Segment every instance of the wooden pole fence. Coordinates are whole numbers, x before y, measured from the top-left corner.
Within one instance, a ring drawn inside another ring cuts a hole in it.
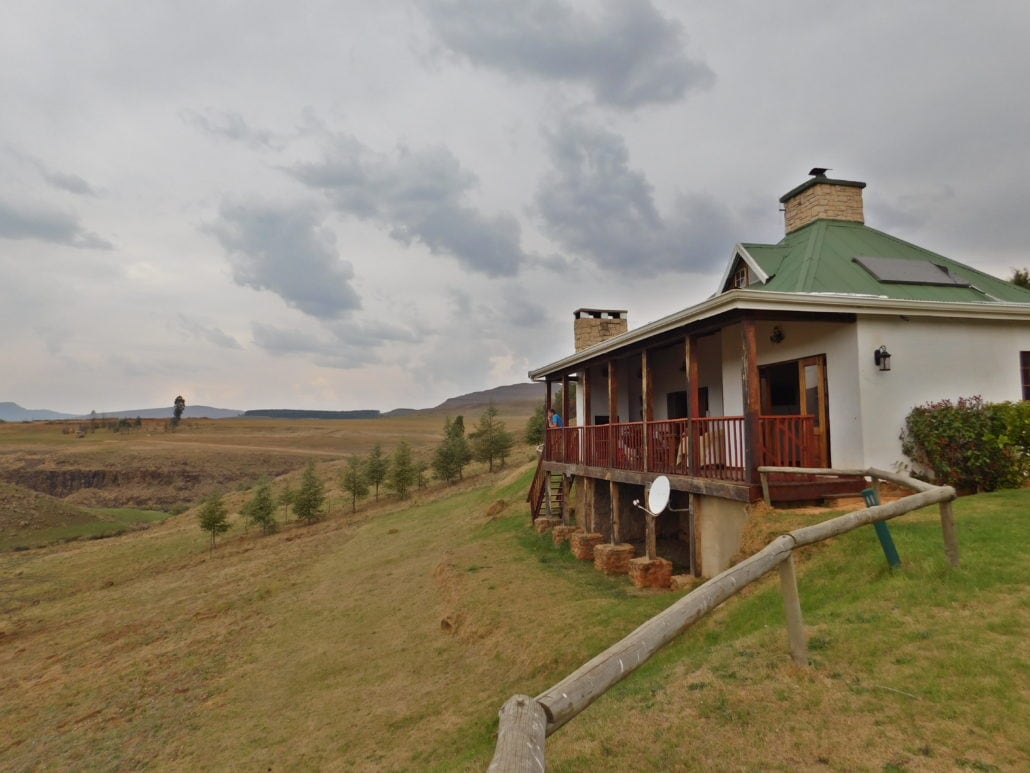
[[[544,739],[569,721],[700,618],[775,568],[779,571],[792,658],[800,665],[807,665],[807,648],[792,550],[843,534],[861,526],[884,521],[939,502],[946,552],[951,566],[958,566],[958,549],[951,503],[957,495],[951,486],[939,487],[882,470],[840,470],[773,467],[761,467],[759,473],[778,472],[864,476],[890,481],[919,492],[887,504],[870,507],[781,535],[759,551],[696,588],[534,699],[523,695],[512,696],[499,713],[498,743],[489,771],[497,773],[545,770]]]

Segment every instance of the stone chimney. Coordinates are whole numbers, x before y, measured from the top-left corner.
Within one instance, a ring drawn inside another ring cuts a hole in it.
[[[864,223],[862,191],[867,185],[863,182],[840,180],[827,178],[825,174],[828,169],[814,168],[809,173],[814,176],[780,198],[780,203],[784,205],[786,233],[791,233],[818,219],[833,219]]]
[[[579,308],[574,313],[574,328],[575,348],[577,352],[620,334],[627,332],[628,328],[627,310],[608,310]]]

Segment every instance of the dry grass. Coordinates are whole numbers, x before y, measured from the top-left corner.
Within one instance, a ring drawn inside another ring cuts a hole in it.
[[[542,691],[671,602],[672,594],[633,591],[622,578],[605,578],[531,532],[524,499],[531,470],[525,465],[494,476],[478,475],[456,487],[422,492],[412,503],[365,504],[355,516],[338,506],[329,520],[263,537],[235,526],[212,553],[191,512],[128,536],[0,556],[0,769],[102,769],[481,770],[492,755],[497,710],[512,693]],[[637,765],[666,770],[1019,770],[1030,753],[1030,671],[1024,646],[1030,629],[1025,517],[1030,491],[961,499],[957,507],[965,566],[956,573],[945,568],[934,513],[911,516],[911,524],[892,526],[906,567],[889,574],[868,534],[842,539],[808,557],[801,569],[801,596],[815,664],[804,672],[790,665],[776,586],[768,582],[717,611],[548,740],[548,761],[553,770],[624,770]],[[260,424],[194,434],[196,443],[270,446]],[[756,542],[813,515],[771,512],[756,525]],[[329,481],[344,457],[314,456]],[[238,491],[228,498],[235,510],[250,494]],[[441,419],[422,424],[429,438]]]

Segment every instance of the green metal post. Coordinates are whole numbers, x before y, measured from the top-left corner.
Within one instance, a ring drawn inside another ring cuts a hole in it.
[[[891,568],[898,568],[901,564],[901,560],[892,538],[887,523],[883,521],[879,521],[873,524],[873,525],[888,563]],[[878,493],[872,488],[868,488],[861,491],[867,505],[871,507],[880,504]]]

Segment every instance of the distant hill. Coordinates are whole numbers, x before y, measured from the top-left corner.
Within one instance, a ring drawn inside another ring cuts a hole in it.
[[[187,405],[182,418],[205,418],[218,419],[244,416],[253,417],[339,419],[362,419],[400,416],[423,412],[438,413],[460,413],[483,409],[492,402],[498,406],[511,405],[532,410],[545,397],[545,384],[527,382],[497,387],[450,398],[437,406],[427,409],[400,408],[385,412],[374,410],[335,411],[331,410],[277,409],[238,410],[199,405]],[[0,421],[16,422],[23,421],[89,419],[92,415],[76,415],[47,410],[27,410],[13,402],[0,402]],[[96,412],[96,418],[156,419],[172,417],[173,409],[170,405],[165,407],[101,412]]]
[[[12,422],[23,421],[68,419],[75,418],[73,415],[60,413],[49,410],[38,410],[26,409],[13,402],[0,402],[0,421],[8,421]]]
[[[142,409],[97,413],[97,418],[134,418],[138,417],[147,419],[164,418],[172,418],[173,410],[172,406],[158,408]],[[235,409],[226,409],[200,405],[187,405],[182,416],[183,419],[198,418],[232,418],[241,416],[243,411]],[[74,418],[88,418],[91,416],[87,415]]]
[[[533,408],[538,403],[544,400],[546,387],[541,383],[529,382],[509,385],[450,398],[434,408],[427,410],[438,413],[467,411],[486,407],[492,402],[496,407],[505,404],[518,404]]]
[[[382,414],[377,410],[360,410],[340,411],[289,409],[257,409],[244,412],[245,417],[281,418],[288,419],[362,419],[379,418]]]

